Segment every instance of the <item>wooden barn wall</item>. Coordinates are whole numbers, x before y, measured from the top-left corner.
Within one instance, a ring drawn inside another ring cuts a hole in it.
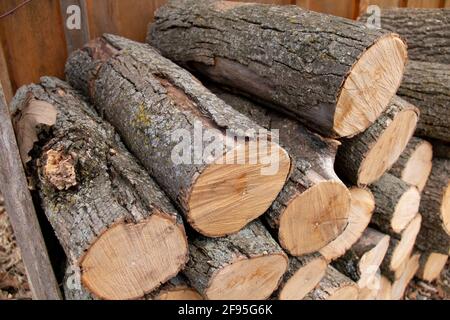
[[[64,64],[69,52],[83,43],[106,32],[119,34],[140,41],[144,41],[148,24],[153,18],[153,12],[167,0],[32,0],[11,14],[0,19],[0,40],[1,44],[0,57],[0,79],[8,99],[19,86],[36,81],[43,75],[50,75],[63,77]],[[313,10],[350,18],[354,18],[370,4],[376,4],[382,7],[450,7],[450,0],[298,0],[239,0],[247,2],[271,3],[285,5],[296,5]],[[66,8],[72,4],[76,4],[82,8],[82,31],[65,30]],[[27,0],[0,0],[0,16],[25,2]]]

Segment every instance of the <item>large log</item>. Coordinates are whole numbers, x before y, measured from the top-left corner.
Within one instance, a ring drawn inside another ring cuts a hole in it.
[[[371,220],[375,207],[375,201],[371,192],[367,189],[354,188],[350,189],[351,197],[351,204],[349,217],[347,226],[341,235],[324,247],[318,251],[329,262],[330,262],[344,255],[346,251],[352,247],[359,239],[368,226]]]
[[[291,158],[293,163],[289,179],[277,198],[267,212],[265,217],[271,228],[277,232],[280,244],[292,255],[297,256],[313,253],[322,248],[341,234],[346,226],[350,207],[350,193],[334,172],[333,165],[338,142],[330,139],[325,139],[311,132],[295,120],[291,120],[280,114],[263,108],[259,105],[243,97],[225,91],[217,87],[209,86],[211,90],[229,105],[268,130],[279,130],[279,138],[281,146],[285,148]]]
[[[406,40],[408,47],[408,54],[410,59],[414,60],[450,64],[450,9],[400,8],[381,9],[381,28],[397,33]],[[359,19],[365,23],[369,17],[368,13]]]
[[[397,160],[405,149],[415,130],[419,115],[418,109],[411,104],[400,98],[395,96],[384,113],[377,119],[373,125],[364,132],[350,139],[343,139],[336,158],[336,168],[338,173],[354,184],[365,186],[373,183],[379,179]]]
[[[305,300],[358,300],[359,290],[357,284],[347,277],[331,266],[328,266],[327,271],[324,277],[320,282],[316,288],[306,296]]]
[[[420,211],[423,216],[423,220],[422,227],[417,240],[417,247],[424,251],[430,251],[447,255],[450,253],[450,160],[446,159],[435,158],[433,161],[433,166],[431,174],[422,194],[422,199],[420,203]]]
[[[315,254],[305,255],[301,257],[290,257],[288,269],[284,275],[279,288],[274,296],[280,300],[301,300],[316,287],[326,274],[328,263],[320,254],[316,253]]]
[[[432,138],[448,142],[450,142],[450,69],[448,65],[435,63],[425,62],[409,61],[407,65],[403,80],[397,94],[420,109],[421,115],[417,127],[416,135],[427,138]]]
[[[430,174],[432,169],[433,147],[429,142],[413,136],[409,142],[404,151],[389,172],[391,174],[411,185],[417,187],[420,192],[423,190]]]
[[[189,243],[190,258],[184,272],[193,287],[207,299],[220,300],[261,300],[269,298],[277,288],[288,266],[288,258],[260,221],[254,221],[237,233],[220,238],[209,238],[202,236],[198,236]]]
[[[367,228],[359,240],[348,250],[344,256],[336,260],[333,265],[336,269],[357,283],[360,290],[360,295],[362,292],[371,296],[375,297],[379,286],[379,268],[387,252],[390,242],[390,237],[371,228]]]
[[[420,201],[421,197],[419,192],[416,187],[410,185],[394,176],[389,174],[384,174],[380,180],[373,184],[370,188],[375,198],[376,207],[375,212],[372,218],[372,222],[382,231],[390,235],[399,234],[404,230],[419,211]]]
[[[292,6],[279,6],[222,1],[171,0],[155,13],[155,23],[150,26],[148,41],[165,55],[176,62],[205,74],[215,81],[233,87],[242,92],[256,96],[267,105],[284,111],[327,137],[337,137],[350,136],[363,131],[377,119],[395,93],[400,83],[407,54],[406,46],[397,35],[383,30],[368,29],[364,24],[333,16],[317,13]]]
[[[66,66],[66,74],[71,83],[89,96],[100,113],[115,126],[128,147],[183,212],[192,226],[201,233],[208,236],[222,236],[236,232],[266,211],[278,194],[285,182],[290,168],[290,161],[286,152],[276,144],[270,141],[264,144],[264,138],[259,135],[262,129],[247,118],[228,106],[205,88],[188,72],[166,59],[148,45],[135,42],[116,36],[106,35],[93,41],[81,50],[77,51],[70,57]]]
[[[448,259],[448,255],[431,252],[424,252],[420,254],[420,260],[419,262],[420,266],[416,276],[421,279],[425,281],[431,282],[439,278],[442,271],[445,267]]]
[[[82,271],[81,278],[84,285],[97,297],[107,299],[129,299],[141,297],[177,274],[187,261],[187,241],[181,217],[157,185],[122,145],[114,129],[102,121],[76,91],[60,80],[53,78],[43,78],[40,84],[21,87],[13,101],[15,126],[23,145],[33,131],[39,139],[39,147],[33,150],[32,171],[36,179],[42,206],[71,264],[79,266]],[[42,112],[57,112],[56,121],[49,131],[38,122]]]

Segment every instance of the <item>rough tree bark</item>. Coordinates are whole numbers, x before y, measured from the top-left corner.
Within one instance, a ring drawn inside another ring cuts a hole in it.
[[[419,262],[420,266],[416,276],[421,279],[428,282],[432,282],[438,278],[445,267],[448,259],[448,254],[441,254],[433,252],[420,252],[420,260]]]
[[[418,237],[416,245],[420,249],[424,251],[430,251],[447,255],[450,253],[450,160],[446,159],[435,158],[433,161],[433,167],[428,181],[423,191],[420,206],[420,211],[423,217],[422,227]]]
[[[419,211],[420,201],[421,197],[419,192],[416,187],[410,185],[396,177],[390,174],[386,174],[382,176],[380,180],[373,184],[370,188],[375,198],[376,209],[371,222],[377,226],[382,231],[390,235],[400,234],[404,230]]]
[[[39,140],[38,147],[33,148],[31,169],[35,178],[43,209],[71,263],[81,268],[81,277],[84,285],[98,297],[108,299],[125,299],[138,298],[149,292],[178,273],[187,261],[187,241],[181,218],[166,196],[144,170],[126,150],[112,127],[101,120],[76,91],[60,80],[53,78],[43,78],[40,84],[22,87],[13,100],[15,127],[19,132],[28,125],[28,130],[35,131]],[[49,131],[38,123],[31,127],[32,118],[41,116],[35,102],[54,108],[56,114],[56,121]]]
[[[338,151],[336,159],[336,168],[337,172],[354,184],[365,186],[371,184],[376,181],[388,170],[392,167],[407,145],[415,130],[419,114],[418,109],[411,104],[396,96],[393,98],[385,112],[377,119],[373,125],[364,132],[352,138],[343,141]]]
[[[369,29],[360,23],[337,17],[318,13],[291,6],[279,6],[223,1],[172,0],[156,12],[154,24],[149,27],[148,42],[159,49],[162,54],[183,65],[201,72],[217,82],[234,87],[242,92],[259,97],[262,102],[296,117],[306,125],[328,137],[349,136],[365,130],[383,111],[394,94],[401,80],[407,53],[405,44],[397,35],[383,30]]]
[[[254,221],[242,230],[235,234],[220,238],[209,238],[202,236],[197,236],[190,244],[190,258],[184,272],[193,287],[207,299],[222,300],[263,300],[269,298],[279,285],[280,281],[288,266],[288,258],[260,221]]]
[[[450,9],[443,9],[391,8],[381,10],[381,28],[397,33],[406,40],[408,47],[408,56],[413,60],[450,64]],[[365,23],[370,15],[365,15],[359,19]]]
[[[413,136],[409,142],[404,151],[389,172],[391,174],[409,184],[416,187],[421,192],[425,186],[432,169],[433,147],[429,142]]]
[[[401,97],[415,105],[420,109],[421,115],[417,127],[416,135],[427,138],[432,138],[448,142],[450,142],[450,69],[448,65],[435,63],[425,62],[409,61],[407,65],[404,77],[401,85],[397,93]]]
[[[358,300],[359,289],[356,283],[341,273],[332,266],[328,266],[326,274],[319,284],[316,289],[309,293],[305,299],[306,300]]]
[[[285,148],[292,160],[292,167],[290,176],[285,186],[264,216],[271,228],[277,232],[280,244],[292,255],[297,256],[313,253],[322,248],[341,234],[346,226],[349,213],[351,197],[348,190],[335,174],[333,165],[337,147],[339,143],[335,140],[325,139],[311,132],[295,120],[291,120],[276,112],[265,109],[250,100],[214,86],[208,85],[211,90],[229,105],[254,121],[259,125],[269,130],[279,130],[279,138],[281,146]]]
[[[209,236],[221,236],[236,232],[266,211],[281,189],[286,180],[290,164],[289,157],[283,149],[269,140],[265,154],[246,138],[255,142],[262,128],[227,105],[201,85],[199,81],[186,71],[162,56],[150,46],[112,35],[104,35],[70,57],[66,66],[66,75],[70,82],[89,96],[100,113],[115,126],[126,144],[171,198],[182,209],[191,225],[202,234]]]

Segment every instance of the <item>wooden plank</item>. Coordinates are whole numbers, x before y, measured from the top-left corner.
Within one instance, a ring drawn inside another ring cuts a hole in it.
[[[446,0],[444,6],[446,8],[450,8],[450,0]]]
[[[1,45],[0,46],[0,78],[1,84],[4,90],[4,94],[7,102],[11,100],[13,94],[12,90],[11,81],[9,77],[8,65],[7,64],[4,55],[3,49]]]
[[[144,41],[146,36],[148,24],[153,20],[153,15],[155,10],[166,2],[165,0],[129,0],[125,1],[109,0],[87,0],[88,16],[91,37],[96,37],[100,36],[104,33],[111,33],[118,34],[137,41]]]
[[[297,1],[297,5],[304,7],[306,6],[311,10],[324,13],[331,14],[343,17],[349,18],[353,18],[355,14],[359,9],[356,4],[356,0],[342,0],[338,1],[322,0],[311,0],[307,2],[303,0],[299,0],[301,1]]]
[[[58,0],[49,0],[45,1],[34,1],[30,2],[16,11],[12,14],[0,20],[0,37],[3,46],[13,90],[24,84],[38,81],[41,76],[46,75],[51,75],[60,77],[64,77],[64,66],[67,54],[63,29]],[[24,1],[22,0],[2,0],[0,3],[0,12],[7,12]]]
[[[415,8],[438,8],[443,6],[443,4],[441,0],[408,0],[407,5],[408,7]]]
[[[61,15],[63,18],[63,25],[65,36],[67,51],[69,54],[75,50],[82,47],[86,43],[90,40],[89,27],[86,2],[85,0],[60,0],[60,7]],[[79,14],[79,28],[69,29],[68,22],[67,20],[70,19],[73,14]],[[72,12],[68,12],[74,4],[78,8],[79,12],[74,13]]]
[[[288,5],[295,4],[295,0],[294,1],[290,0],[237,0],[240,2],[260,3],[267,4],[284,5]]]
[[[5,205],[16,239],[21,251],[21,253],[34,299],[57,300],[62,299],[58,286],[48,255],[44,241],[28,187],[27,182],[20,157],[15,136],[11,122],[8,107],[4,98],[3,90],[0,85],[0,151],[0,190],[4,197]]]

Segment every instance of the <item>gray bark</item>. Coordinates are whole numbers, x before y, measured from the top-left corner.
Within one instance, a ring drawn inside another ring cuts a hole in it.
[[[385,31],[369,29],[360,23],[337,17],[304,10],[299,7],[287,6],[272,6],[257,4],[246,4],[228,8],[226,2],[212,1],[180,0],[170,1],[156,12],[154,24],[149,27],[148,42],[159,49],[163,55],[185,66],[203,73],[215,81],[260,98],[266,104],[294,116],[312,129],[326,136],[337,137],[338,135],[333,129],[336,104],[344,82],[354,65],[364,52],[381,37],[389,33]]]
[[[396,162],[389,171],[388,173],[400,179],[401,179],[403,172],[411,158],[411,157],[416,150],[424,141],[424,140],[416,137],[412,137],[405,149],[401,155]]]
[[[401,97],[418,107],[421,113],[416,132],[416,135],[421,137],[438,139],[446,142],[450,142],[450,69],[449,65],[443,64],[425,62],[409,61],[407,65],[402,83],[397,93]]]

